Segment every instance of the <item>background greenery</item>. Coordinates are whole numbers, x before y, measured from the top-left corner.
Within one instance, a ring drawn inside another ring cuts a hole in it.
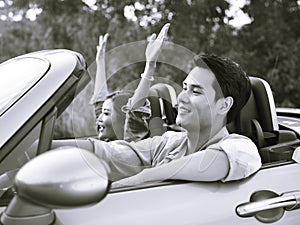
[[[243,67],[248,74],[264,78],[271,84],[277,106],[300,107],[300,66],[300,0],[248,0],[242,10],[250,16],[252,22],[240,28],[230,26],[227,22],[233,19],[226,14],[230,6],[229,2],[222,0],[128,0],[122,1],[94,0],[93,4],[89,5],[80,0],[0,0],[0,62],[21,54],[42,49],[65,48],[77,51],[83,54],[91,68],[94,72],[93,66],[99,34],[110,33],[107,50],[111,50],[123,44],[143,40],[153,32],[157,33],[166,22],[170,22],[169,41],[186,48],[195,53],[205,52],[232,58]],[[109,85],[113,90],[138,78],[143,69],[144,63],[136,63],[120,70],[114,69],[115,62],[111,61],[108,66],[110,71],[114,71],[118,79],[109,79]],[[180,83],[183,77],[182,71],[163,63],[159,65],[157,73],[161,76]],[[124,7],[134,9],[135,18],[130,20],[124,16]],[[35,20],[27,18],[28,12],[39,12]],[[128,57],[132,53],[128,52]]]

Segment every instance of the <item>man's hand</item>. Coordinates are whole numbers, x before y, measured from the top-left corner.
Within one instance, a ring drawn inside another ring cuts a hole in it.
[[[146,58],[146,62],[152,62],[156,63],[158,57],[160,53],[164,39],[167,37],[167,33],[169,29],[170,24],[168,23],[164,25],[156,39],[156,35],[155,33],[151,35],[150,40],[147,46],[145,54]]]
[[[96,62],[96,63],[100,63],[102,59],[103,60],[104,59],[106,47],[107,41],[109,35],[107,32],[104,36],[102,35],[99,36],[99,42],[97,47]]]

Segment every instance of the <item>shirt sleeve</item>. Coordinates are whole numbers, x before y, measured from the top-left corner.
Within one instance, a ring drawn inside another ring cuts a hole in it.
[[[137,108],[132,108],[131,103],[131,99],[129,99],[128,104],[122,107],[122,111],[126,113],[126,116],[124,130],[124,140],[129,141],[138,141],[143,139],[149,136],[149,132],[148,119],[150,118],[151,114],[151,109],[149,100],[147,98],[144,105]]]
[[[224,182],[233,180],[237,180],[245,178],[256,172],[262,165],[260,156],[258,150],[256,146],[249,138],[239,135],[231,135],[231,139],[226,139],[220,143],[220,147],[226,154],[228,158],[230,167],[228,174],[222,181]]]
[[[97,139],[91,138],[87,139],[92,143],[94,149],[94,153],[100,158],[104,160],[109,166],[111,171],[110,176],[110,180],[114,181],[117,180],[134,175],[151,166],[153,155],[156,148],[157,143],[159,143],[161,138],[159,136],[154,138],[150,138],[137,142],[115,141],[107,142],[101,141]]]
[[[197,152],[190,155],[185,156],[181,158],[159,166],[152,168],[148,168],[137,174],[137,175],[120,180],[113,184],[113,187],[130,186],[152,182],[158,182],[169,179],[176,180],[203,181],[218,181],[224,178],[227,174],[229,169],[229,165],[226,154],[218,149],[211,148],[206,150]]]
[[[261,160],[255,145],[250,139],[239,135],[230,135],[230,138],[224,140],[219,143],[214,144],[205,149],[161,165],[153,168],[147,168],[135,175],[118,181],[113,185],[114,187],[127,186],[132,186],[149,182],[157,182],[169,179],[210,182],[215,181],[224,181],[222,182],[241,179],[248,177],[259,169],[261,165]]]

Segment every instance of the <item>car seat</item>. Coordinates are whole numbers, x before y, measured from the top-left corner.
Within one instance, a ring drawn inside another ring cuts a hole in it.
[[[276,132],[279,130],[274,101],[273,95],[270,87],[268,83],[264,80],[260,78],[254,77],[250,77],[249,76],[252,88],[251,94],[247,103],[233,121],[227,125],[229,132],[242,134],[252,139],[253,139],[259,148],[272,143],[272,139],[276,137]]]
[[[176,118],[177,112],[177,95],[175,89],[171,85],[162,83],[157,83],[150,88],[148,98],[151,104],[151,117],[149,121],[149,128],[151,137],[155,136],[159,136],[168,130],[174,129],[175,125]]]
[[[263,162],[269,162],[277,160],[290,160],[294,147],[300,144],[295,132],[285,129],[280,129],[277,118],[275,103],[270,85],[263,79],[256,77],[249,77],[252,87],[251,95],[248,101],[239,114],[232,122],[227,125],[227,127],[230,133],[236,133],[244,135],[252,139],[257,146],[261,155]]]

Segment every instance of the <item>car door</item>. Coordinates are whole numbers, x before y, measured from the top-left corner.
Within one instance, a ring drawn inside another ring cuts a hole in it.
[[[128,224],[132,225],[137,224],[195,224],[199,225],[234,224],[240,225],[245,224],[265,224],[265,223],[281,225],[296,225],[300,220],[300,212],[297,205],[299,200],[300,180],[298,179],[300,172],[300,164],[293,162],[279,162],[272,165],[265,165],[255,174],[248,178],[241,181],[235,181],[226,183],[218,182],[165,182],[157,184],[150,184],[133,188],[112,189],[105,199],[95,205],[87,207],[62,210],[55,210],[57,220],[55,225],[80,224],[90,225],[103,224]],[[248,205],[252,201],[258,201],[265,204],[259,205]],[[273,199],[271,203],[260,201],[264,199]],[[278,197],[283,194],[286,193],[285,197]],[[244,204],[248,204],[247,208]]]

